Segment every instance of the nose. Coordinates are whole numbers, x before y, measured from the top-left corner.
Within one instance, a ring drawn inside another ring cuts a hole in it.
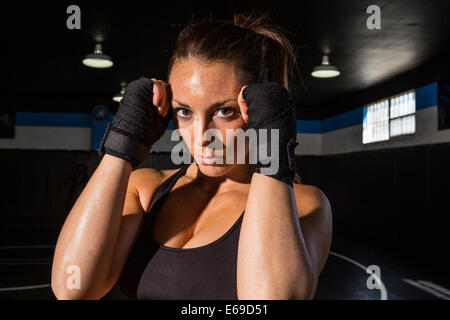
[[[209,144],[214,141],[215,138],[208,138],[205,134],[206,131],[210,129],[214,129],[214,127],[212,123],[203,117],[199,118],[197,118],[194,122],[194,145],[202,147],[202,149]]]

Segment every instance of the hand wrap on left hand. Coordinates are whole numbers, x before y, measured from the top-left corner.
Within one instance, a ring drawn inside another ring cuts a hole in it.
[[[287,89],[279,83],[271,82],[256,82],[247,86],[242,92],[242,96],[245,100],[248,107],[248,118],[247,129],[255,129],[258,141],[256,151],[250,143],[250,153],[257,152],[257,163],[252,165],[251,171],[259,173],[273,178],[288,184],[292,186],[295,176],[295,157],[294,150],[298,142],[296,142],[297,132],[297,124],[295,112],[295,107]],[[264,160],[259,156],[261,146],[267,144],[267,152],[263,152],[271,159],[270,163],[266,163],[268,159]],[[272,145],[272,135],[277,133],[272,129],[277,129],[279,134],[279,141],[273,141],[279,145]],[[262,140],[258,129],[267,129],[267,141]],[[275,165],[278,158],[278,167]],[[252,159],[252,153],[248,158]],[[276,170],[269,170],[266,168],[271,168]]]

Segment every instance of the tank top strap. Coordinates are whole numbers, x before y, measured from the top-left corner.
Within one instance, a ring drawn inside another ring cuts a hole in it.
[[[167,178],[156,190],[153,196],[147,211],[147,213],[151,213],[150,212],[156,203],[162,198],[169,193],[179,178],[185,174],[187,169],[190,165],[191,164],[185,164],[176,172]]]

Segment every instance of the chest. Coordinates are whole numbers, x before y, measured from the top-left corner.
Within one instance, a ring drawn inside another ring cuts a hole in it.
[[[176,248],[193,248],[203,246],[209,244],[222,237],[235,223],[239,218],[245,209],[248,195],[248,190],[238,190],[217,195],[207,195],[199,189],[187,186],[180,186],[174,189],[163,199],[158,211],[154,211],[155,218],[151,232],[154,240],[158,243],[167,247]]]

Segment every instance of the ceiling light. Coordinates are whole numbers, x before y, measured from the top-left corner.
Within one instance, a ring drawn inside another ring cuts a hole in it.
[[[113,66],[113,62],[111,58],[103,53],[101,44],[97,43],[95,47],[94,53],[88,54],[87,54],[83,60],[83,64],[90,67],[95,68],[108,68]]]
[[[118,93],[113,96],[113,100],[117,102],[120,102],[122,100],[125,90],[126,83],[124,82],[122,82],[121,85],[121,89],[120,93]]]
[[[311,76],[318,78],[328,78],[335,77],[340,75],[340,72],[336,66],[333,66],[329,64],[329,60],[327,55],[322,56],[322,65],[314,68],[311,74]]]

